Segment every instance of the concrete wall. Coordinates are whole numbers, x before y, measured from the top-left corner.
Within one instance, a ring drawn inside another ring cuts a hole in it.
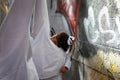
[[[79,30],[80,51],[81,55],[78,60],[84,64],[84,67],[81,63],[80,72],[82,75],[83,80],[115,80],[113,79],[119,80],[120,78],[120,62],[119,64],[120,58],[120,19],[120,0],[81,0],[81,7],[79,19]],[[81,71],[83,71],[86,73],[81,73]],[[85,78],[86,77],[88,78]]]

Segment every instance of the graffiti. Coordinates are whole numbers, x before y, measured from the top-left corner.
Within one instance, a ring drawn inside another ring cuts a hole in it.
[[[100,75],[99,72],[93,71],[91,70],[90,76],[91,76],[93,80],[95,80],[99,78],[101,80],[114,80],[114,78],[118,80],[119,78],[120,80],[120,66],[119,61],[120,57],[118,49],[120,49],[120,0],[105,0],[104,2],[100,2],[92,4],[90,4],[94,2],[91,2],[87,1],[88,3],[88,15],[83,21],[84,26],[86,35],[89,42],[90,43],[91,43],[97,47],[98,47],[98,51],[94,58],[89,59],[88,63],[85,64],[88,65],[95,69],[96,70],[100,71],[101,74],[104,74],[102,75]],[[101,4],[98,6],[96,5]],[[107,49],[104,49],[105,48]],[[115,50],[117,51],[114,51]],[[96,57],[98,58],[95,58]],[[109,79],[110,78],[112,79]]]
[[[120,35],[120,22],[119,17],[116,17],[115,20],[116,20],[116,24],[118,28],[119,33]],[[120,40],[117,40],[117,44],[120,49]]]
[[[116,45],[117,47],[120,43],[120,41],[118,39],[119,36],[117,32],[120,34],[120,22],[119,17],[117,17],[113,19],[110,18],[109,15],[108,9],[107,6],[103,6],[98,15],[98,18],[95,19],[95,16],[94,11],[91,5],[88,9],[88,18],[85,18],[84,21],[84,25],[86,34],[88,39],[91,43],[95,43],[96,42],[97,44],[98,40],[100,42],[99,38],[100,40],[100,38],[103,39],[104,43],[101,44],[116,44]],[[114,20],[117,26],[118,30],[116,33],[115,29],[114,31],[115,26],[111,26],[112,23],[110,23],[110,19],[111,20]],[[107,39],[104,38],[106,34],[107,36],[108,34]],[[99,24],[96,24],[97,23]],[[115,42],[116,40],[116,43]]]
[[[116,5],[117,11],[117,15],[120,16],[120,0],[114,0],[114,2]]]
[[[119,35],[120,33],[120,22],[119,17],[116,17],[115,21],[116,19],[116,23],[118,27]]]
[[[84,24],[86,32],[86,34],[87,36],[91,43],[92,42],[96,42],[98,38],[98,36],[99,34],[97,30],[95,30],[95,23],[94,12],[92,7],[89,7],[88,12],[88,19],[85,18],[84,20]],[[92,34],[90,37],[89,34]],[[91,27],[93,28],[90,28]],[[94,31],[96,32],[93,32]]]
[[[68,10],[68,15],[71,17],[73,13],[73,8],[71,7],[74,7],[70,4],[72,4],[71,1],[67,0],[65,1],[63,1],[62,4],[65,4],[64,8],[67,12]]]
[[[65,17],[70,27],[69,30],[70,28],[71,35],[74,35],[75,37],[75,42],[77,40],[78,34],[78,18],[80,7],[80,0],[58,0],[58,7],[57,11],[63,14]]]
[[[92,71],[88,74],[90,74],[91,78],[90,80],[116,80],[114,78],[118,79],[120,74],[119,71],[120,73],[120,66],[119,62],[120,56],[119,57],[118,52],[114,53],[110,51],[109,53],[109,51],[107,52],[101,51],[103,50],[98,50],[97,54],[98,53],[95,57],[94,57],[90,59],[89,59],[88,63],[90,64],[86,64],[92,67],[90,71]],[[87,72],[89,72],[88,70]]]
[[[109,43],[107,44],[112,43],[115,41],[115,36],[116,36],[114,31],[110,30],[104,30],[101,25],[102,24],[101,21],[103,15],[107,16],[106,17],[106,22],[108,25],[106,27],[110,28],[109,16],[108,12],[108,9],[105,5],[101,10],[99,14],[98,20],[99,24],[99,29],[101,33],[106,34],[107,33],[113,36],[110,40],[106,41],[106,43]]]
[[[115,52],[109,51],[111,52],[103,53],[100,55],[104,54],[104,60],[106,63],[104,65],[107,70],[109,70],[109,72],[111,72],[114,76],[115,78],[119,78],[120,72],[119,74],[120,70],[120,65],[119,61],[120,57],[118,53],[119,52]]]

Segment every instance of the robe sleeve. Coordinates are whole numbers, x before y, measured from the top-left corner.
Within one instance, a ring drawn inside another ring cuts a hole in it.
[[[67,52],[67,54],[64,66],[68,68],[69,70],[71,66],[71,53]]]

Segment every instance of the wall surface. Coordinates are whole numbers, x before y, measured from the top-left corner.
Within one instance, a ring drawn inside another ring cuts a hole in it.
[[[120,79],[120,62],[119,64],[120,58],[120,0],[81,0],[81,7],[79,19],[79,29],[80,49],[81,56],[79,57],[79,61],[80,61],[85,64],[84,65],[85,68],[81,67],[80,70],[80,74],[83,69],[84,69],[85,73],[83,74],[84,80],[115,80],[113,79],[118,80]],[[85,76],[87,76],[87,79],[85,79]]]
[[[77,36],[77,41],[79,44],[75,47],[77,50],[73,56],[73,59],[75,59],[80,62],[79,69],[79,73],[81,80],[119,80],[120,78],[120,62],[119,64],[120,58],[120,0],[71,0],[48,0],[49,17],[51,26],[52,27],[52,31],[56,33],[62,31],[68,32],[69,33],[71,32],[69,28],[74,27],[78,29],[78,34],[77,32],[78,38]],[[74,16],[74,20],[73,22],[78,20],[78,24],[77,22],[75,23],[79,25],[78,26],[78,28],[76,25],[72,26],[70,24],[70,20],[69,22],[68,17],[72,22],[71,17],[73,15],[68,15],[70,14],[74,14],[74,8],[77,10],[74,5],[71,5],[72,8],[61,5],[64,8],[59,8],[59,4],[61,3],[55,4],[58,2],[62,1],[64,4],[66,1],[67,5],[68,5],[75,1],[78,3],[74,4],[78,6],[76,7],[80,7],[78,11],[80,11],[75,13],[80,15],[76,16]],[[62,14],[60,13],[56,13],[56,9],[57,10],[60,9],[64,12]],[[68,14],[63,14],[65,13],[64,9],[66,9]],[[73,30],[73,34],[75,34],[74,32]]]

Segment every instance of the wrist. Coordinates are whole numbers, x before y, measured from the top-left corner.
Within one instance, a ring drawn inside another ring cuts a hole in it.
[[[64,66],[66,70],[67,69],[68,71],[68,67]]]

